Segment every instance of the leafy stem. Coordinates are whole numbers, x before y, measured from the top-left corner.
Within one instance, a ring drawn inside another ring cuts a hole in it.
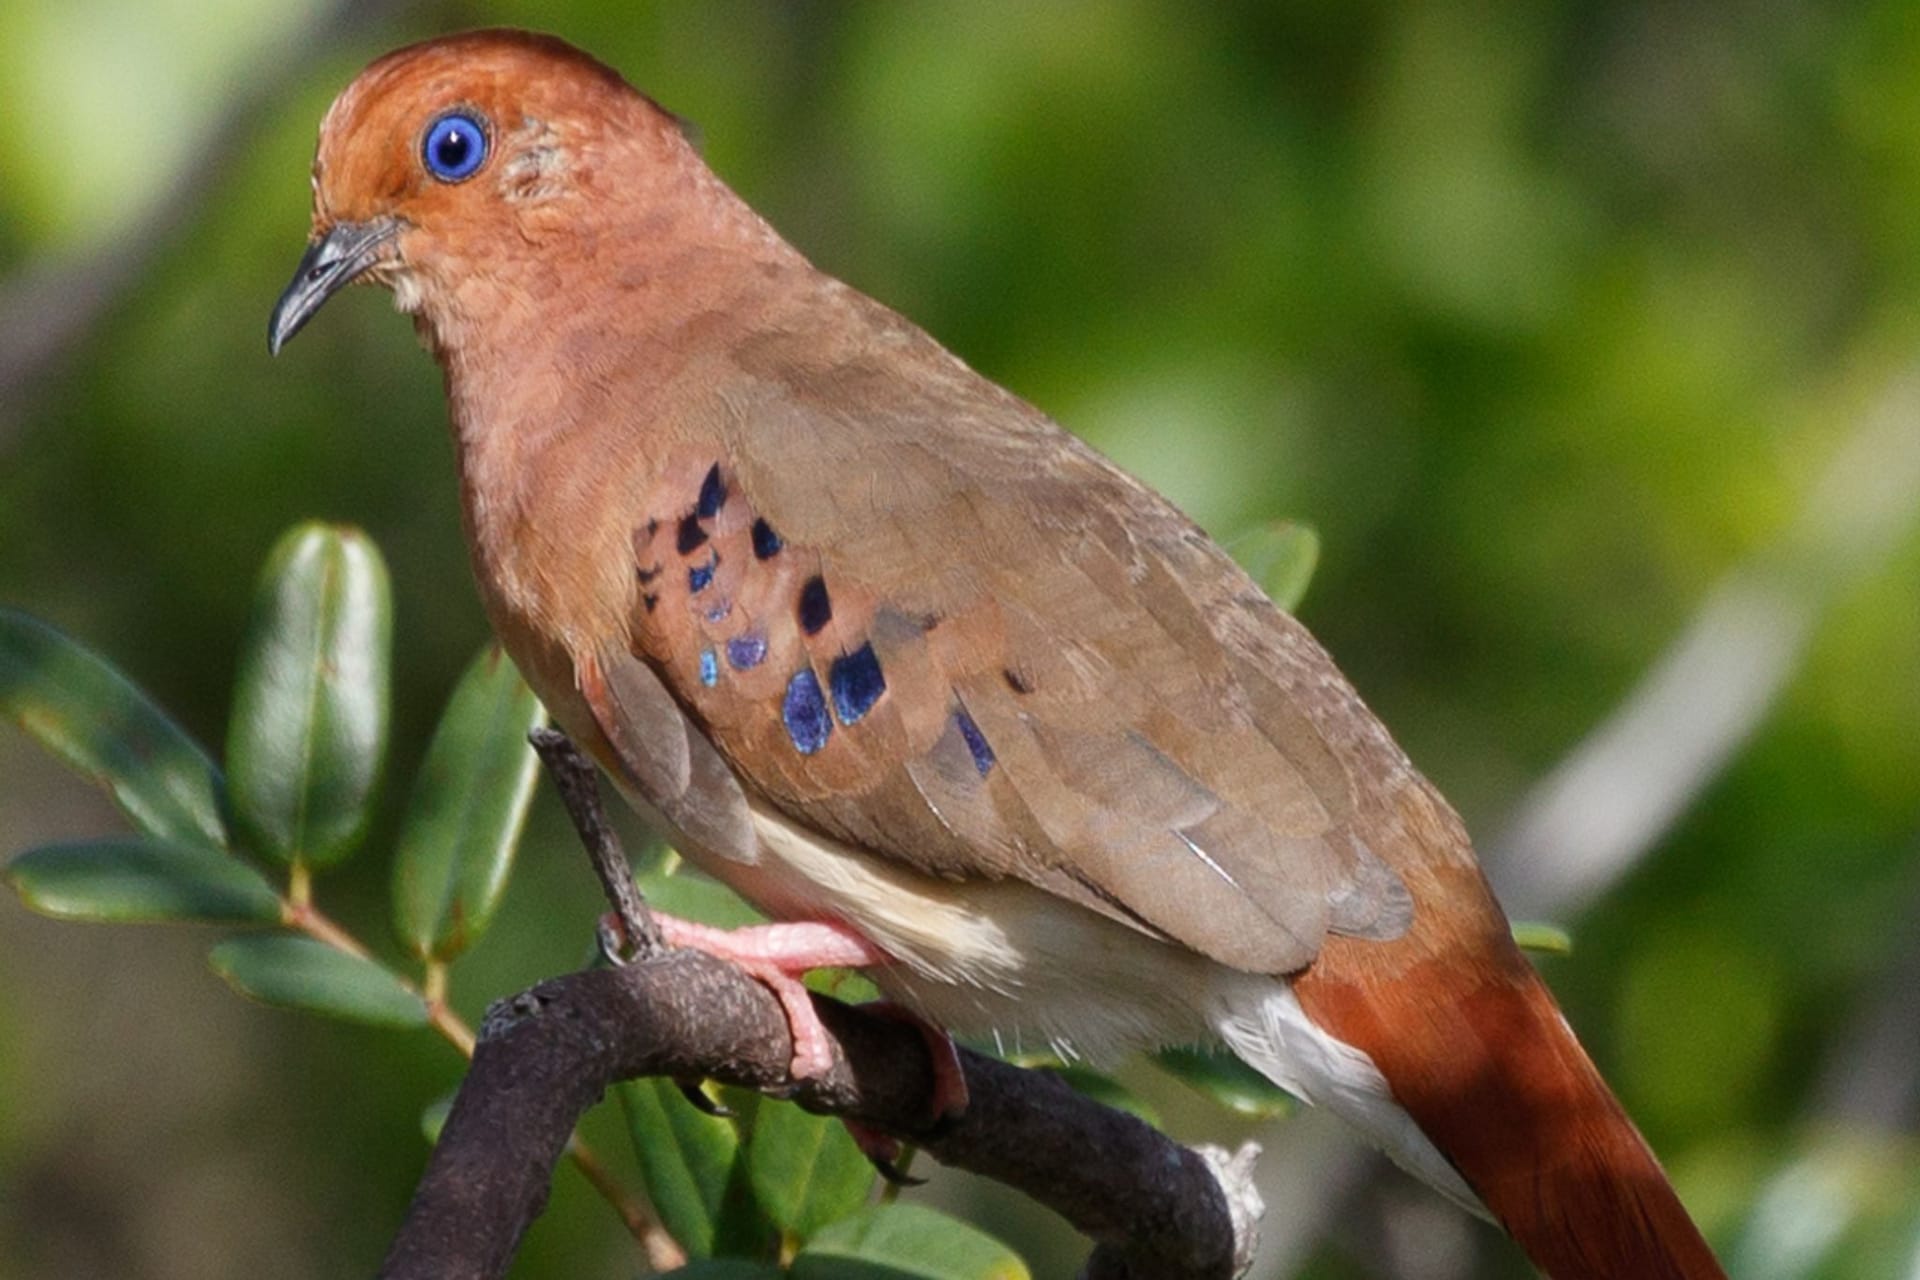
[[[621,1184],[585,1139],[577,1131],[567,1143],[567,1155],[589,1184],[606,1199],[647,1254],[652,1266],[661,1271],[685,1263],[685,1256],[643,1200]],[[282,918],[286,925],[344,954],[360,960],[375,960],[366,945],[314,905],[303,865],[295,863],[287,894],[282,897]],[[477,1041],[472,1027],[446,1002],[447,965],[429,960],[418,985],[401,973],[389,971],[400,986],[420,997],[426,1006],[429,1026],[470,1061]]]

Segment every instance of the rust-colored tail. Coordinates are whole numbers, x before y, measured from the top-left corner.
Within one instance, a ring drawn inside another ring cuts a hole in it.
[[[1724,1272],[1680,1203],[1658,1162],[1582,1049],[1549,992],[1504,933],[1476,929],[1477,937],[1434,948],[1413,937],[1405,949],[1332,938],[1318,961],[1294,981],[1303,1008],[1320,1027],[1370,1055],[1401,1104],[1537,1265],[1554,1280],[1725,1280]]]

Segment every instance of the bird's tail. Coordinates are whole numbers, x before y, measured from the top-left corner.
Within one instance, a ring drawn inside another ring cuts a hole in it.
[[[1476,947],[1391,958],[1392,947],[1332,937],[1319,959],[1292,983],[1300,1009],[1316,1028],[1369,1057],[1404,1113],[1541,1270],[1556,1280],[1725,1280],[1724,1273],[1681,1204],[1655,1157],[1584,1052],[1544,984],[1503,934]]]

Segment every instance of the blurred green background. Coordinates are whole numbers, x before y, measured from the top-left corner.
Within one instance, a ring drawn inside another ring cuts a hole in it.
[[[1920,1275],[1920,942],[1920,400],[1907,380],[1920,354],[1920,28],[1909,5],[1403,3],[798,3],[791,0],[343,5],[326,0],[16,0],[0,9],[0,594],[105,650],[216,748],[253,574],[279,531],[307,516],[363,525],[390,557],[398,595],[394,778],[405,782],[453,679],[484,636],[461,542],[438,374],[375,290],[340,299],[276,362],[264,353],[265,316],[304,243],[313,130],[328,101],[364,62],[395,44],[471,24],[536,25],[581,43],[701,128],[710,162],[821,266],[882,299],[1165,491],[1220,537],[1287,515],[1318,526],[1326,551],[1301,615],[1489,846],[1538,782],[1613,714],[1729,584],[1765,604],[1674,688],[1748,698],[1749,735],[1681,698],[1656,729],[1713,740],[1673,822],[1575,899],[1547,893],[1524,840],[1491,870],[1529,906],[1564,907],[1578,951],[1542,964],[1571,1017],[1740,1277]],[[458,1080],[455,1055],[428,1038],[342,1028],[237,1002],[202,966],[209,934],[57,925],[0,896],[0,1277],[334,1276],[372,1270],[422,1163],[418,1110]],[[1369,1165],[1329,1199],[1288,1121],[1261,1135],[1282,1173],[1270,1233],[1330,1217],[1296,1264],[1321,1277],[1522,1275],[1512,1249]],[[546,798],[499,925],[456,978],[464,1009],[582,962],[594,891]],[[0,855],[119,822],[88,787],[0,730]],[[516,1275],[631,1275],[639,1264],[606,1209],[565,1169]],[[386,878],[376,843],[321,888],[338,916],[383,938]],[[1062,1275],[1078,1246],[990,1192],[969,1211]],[[1604,827],[1637,804],[1629,783],[1583,792],[1579,827]],[[1183,1137],[1232,1135],[1231,1123],[1176,1108]],[[980,1189],[952,1179],[926,1193],[965,1206]],[[1664,761],[1659,740],[1629,739],[1623,758]]]

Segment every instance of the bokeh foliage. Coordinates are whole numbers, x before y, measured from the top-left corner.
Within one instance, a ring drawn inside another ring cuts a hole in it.
[[[1896,2],[1798,7],[1360,2],[837,4],[760,0],[486,2],[406,7],[310,35],[329,4],[19,1],[0,17],[0,282],[152,243],[153,256],[84,342],[27,389],[0,388],[0,596],[111,653],[206,743],[221,740],[256,567],[284,527],[309,516],[363,526],[388,555],[396,600],[392,769],[411,778],[445,698],[485,633],[465,567],[437,374],[372,291],[339,300],[276,362],[264,356],[264,316],[301,247],[314,123],[355,68],[392,44],[459,25],[530,23],[582,42],[702,128],[714,166],[821,264],[887,301],[1169,493],[1220,535],[1291,516],[1320,530],[1322,561],[1302,614],[1476,831],[1491,836],[1522,790],[1614,706],[1724,574],[1779,539],[1831,458],[1920,349],[1920,28]],[[1544,966],[1585,1037],[1721,1242],[1738,1244],[1752,1203],[1826,1203],[1794,1187],[1872,1187],[1853,1202],[1872,1239],[1819,1275],[1894,1275],[1915,1256],[1913,1085],[1864,1119],[1874,1175],[1788,1178],[1833,1163],[1802,1140],[1829,1105],[1849,1034],[1914,936],[1920,773],[1920,547],[1909,526],[1874,572],[1839,592],[1773,714],[1646,863],[1574,925],[1579,950]],[[244,1053],[194,1048],[204,993],[157,934],[78,944],[0,900],[0,1274],[237,1274],[321,1275],[372,1264],[418,1166],[417,1111],[452,1081],[452,1056],[288,1019],[229,1033]],[[593,897],[563,828],[542,804],[525,865],[454,998],[465,1007],[582,961]],[[0,850],[115,830],[9,736],[0,739]],[[521,1273],[606,1273],[620,1255],[592,1198],[564,1177]],[[339,871],[339,910],[379,934],[389,869],[361,861]],[[145,212],[238,100],[250,102],[202,187]],[[196,1118],[137,1130],[157,1145],[113,1156],[127,1107]],[[137,1104],[95,1082],[120,1058],[155,1062]],[[1365,1274],[1373,1255],[1353,1231],[1325,1253],[1325,1275]],[[392,796],[375,809],[376,844],[404,818]],[[142,1195],[179,1170],[172,1199]],[[328,1104],[351,1089],[354,1125]]]

